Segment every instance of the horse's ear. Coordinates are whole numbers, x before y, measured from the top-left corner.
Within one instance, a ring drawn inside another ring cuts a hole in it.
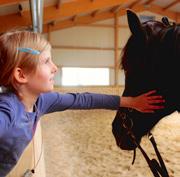
[[[127,10],[127,13],[128,23],[131,33],[136,36],[136,35],[138,36],[142,36],[143,33],[144,35],[144,31],[143,31],[141,23],[138,17],[133,11],[129,10]]]
[[[167,27],[174,26],[177,24],[174,22],[170,22],[168,18],[169,17],[163,17],[162,20],[163,24],[167,26]]]
[[[165,24],[167,26],[171,26],[169,21],[167,17],[163,17],[162,20],[163,24]]]

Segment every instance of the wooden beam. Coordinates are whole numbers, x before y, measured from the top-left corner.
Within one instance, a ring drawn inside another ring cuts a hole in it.
[[[105,68],[114,69],[114,66],[103,65],[102,67],[102,65],[100,66],[84,65],[78,66],[66,65],[68,64],[64,65],[55,65],[59,68],[66,67],[70,67],[74,68],[72,67],[85,68]]]
[[[119,31],[118,24],[118,13],[115,13],[114,18],[114,69],[115,67],[114,71],[115,77],[114,76],[115,80],[115,86],[119,85],[118,84],[118,78],[119,62],[119,57],[118,46],[119,42],[118,44],[119,40],[118,42],[119,37],[118,32],[119,34],[118,29]]]
[[[91,15],[79,17],[76,22],[77,27],[78,26],[81,25],[79,26],[84,25],[82,26],[86,25],[99,21],[112,18],[114,17],[114,14],[110,12],[102,12],[104,13],[97,14],[96,17],[93,18]],[[52,32],[53,31],[62,29],[67,28],[74,26],[76,25],[72,22],[72,20],[63,20],[65,21],[60,21],[56,23],[56,25],[51,27]],[[122,9],[119,13],[120,17],[121,16],[126,14],[126,10],[124,9]],[[44,28],[44,33],[48,32],[47,31],[47,26],[45,23]]]
[[[126,7],[131,9],[140,2],[139,0],[136,0],[129,5]]]
[[[23,9],[21,4],[18,5],[18,9],[19,11],[18,13],[21,17],[23,14]]]
[[[74,15],[72,18],[72,21],[75,23],[77,21],[78,15]]]
[[[120,11],[121,5],[118,5],[114,7],[110,10],[112,13],[118,13],[119,9]]]
[[[145,2],[144,1],[144,5],[149,5],[156,0],[149,0]]]
[[[166,10],[170,8],[180,2],[180,0],[176,0],[174,1],[162,9],[165,10]]]
[[[89,13],[89,12],[97,10],[102,8],[106,8],[110,6],[114,7],[113,6],[127,2],[132,2],[132,0],[97,0],[93,2],[93,3],[88,0],[77,0],[79,1],[74,1],[67,3],[63,3],[61,6],[61,10],[55,8],[57,7],[53,6],[49,6],[44,8],[44,16],[43,23],[46,24],[52,21],[61,19],[62,18],[72,17],[72,16],[85,13]],[[0,32],[6,31],[15,27],[28,26],[32,25],[31,24],[31,18],[30,11],[24,11],[23,13],[23,17],[20,17],[20,16],[16,14],[12,14],[8,15],[0,16]],[[6,3],[8,2],[7,0]],[[13,1],[16,2],[18,1]]]
[[[180,24],[180,13],[178,14],[176,14],[176,23]]]
[[[104,24],[92,24],[80,25],[79,23],[79,26],[83,26],[87,27],[87,26],[91,27],[104,28],[114,28],[114,25]],[[120,24],[119,23],[118,28],[128,28],[128,25]]]
[[[48,23],[53,21],[57,21],[55,25],[51,27],[51,31],[58,30],[65,28],[71,27],[75,25],[84,25],[107,19],[113,18],[114,14],[111,12],[103,12],[99,13],[99,11],[95,16],[95,17],[90,16],[92,15],[86,16],[79,16],[75,23],[72,22],[72,20],[66,20],[60,21],[60,18],[61,20],[63,14],[59,14],[61,15],[59,17],[56,13],[55,15],[51,14],[48,14],[53,16],[46,16],[45,18],[47,22],[45,23],[44,21],[44,32],[47,32],[47,25]],[[12,14],[8,15],[0,16],[0,32],[2,32],[18,27],[31,26],[31,16],[29,11],[23,11],[23,16],[19,16],[18,14]],[[163,16],[167,16],[173,20],[176,20],[178,14],[174,12],[169,10],[165,11],[160,7],[152,4],[150,7],[146,7],[143,5],[139,4],[134,6],[132,10],[136,12],[141,12],[146,10],[159,14]],[[57,10],[54,6],[52,7],[53,6],[45,8],[46,15],[47,13],[46,9],[47,10],[48,8],[51,13],[50,9],[54,9],[55,12],[63,10]],[[126,12],[125,8],[124,8],[119,11],[119,15],[126,15]],[[63,15],[67,15],[71,13],[69,11],[68,14]],[[73,15],[69,16],[72,17]]]
[[[91,15],[79,17],[76,22],[76,25],[81,25],[85,25],[99,21],[111,18],[113,18],[113,13],[108,12],[104,12],[99,14],[98,14],[94,17],[91,16]],[[56,23],[57,24],[50,29],[53,31],[58,30],[71,27],[74,26],[75,26],[75,24],[71,21],[73,20],[63,20],[65,21],[60,21]],[[44,27],[44,31],[46,34],[47,30],[47,26],[45,23]],[[125,15],[125,11],[124,9],[124,13]],[[123,12],[122,10],[121,13]]]
[[[91,14],[92,17],[94,17],[100,12],[99,8],[98,10],[93,11]]]
[[[100,9],[102,9],[112,7],[116,5],[123,4],[123,3],[132,2],[133,0],[97,0],[93,2],[93,3],[88,0],[77,0],[79,1],[74,1],[67,3],[63,3],[61,6],[61,10],[57,10],[54,6],[48,7],[47,6],[44,10],[45,13],[44,14],[44,23],[48,22],[49,20],[51,21],[55,19],[65,18],[66,17],[73,16],[78,14],[87,13]]]
[[[50,23],[48,24],[47,25],[47,39],[50,43],[51,41],[51,28],[52,24]]]
[[[27,0],[0,0],[0,6],[3,5],[17,4],[18,4],[24,1],[29,1]]]
[[[106,47],[93,47],[79,46],[73,46],[59,45],[53,45],[51,46],[55,49],[62,49],[73,50],[71,49],[78,50],[101,50],[114,51],[115,49],[114,48]],[[122,48],[117,48],[117,50],[122,50]]]
[[[57,0],[56,8],[59,9],[60,9],[60,8],[62,4],[62,0]]]
[[[52,31],[58,30],[71,27],[75,25],[88,25],[95,22],[107,19],[113,18],[114,16],[114,14],[110,12],[104,12],[97,14],[93,19],[91,15],[87,16],[83,16],[78,18],[76,22],[76,24],[73,24],[71,20],[66,20],[57,22],[56,25],[51,28]],[[139,4],[133,7],[135,8],[131,9],[137,12],[141,12],[147,10],[148,10],[155,13],[159,14],[163,16],[167,16],[172,19],[175,20],[176,20],[177,16],[177,13],[169,11],[163,11],[161,7],[155,5],[151,5],[151,7],[144,7],[144,5],[139,5]],[[125,9],[121,9],[119,12],[119,16],[126,15],[126,11]],[[46,34],[47,30],[47,25],[44,25],[44,31]]]
[[[28,14],[24,12],[23,11],[23,16],[20,16],[18,13],[14,14],[7,15],[3,16],[0,16],[0,32],[4,32],[8,30],[15,29],[13,28],[18,28],[23,26],[24,27],[31,26],[31,15],[30,13]]]
[[[172,20],[176,20],[176,12],[168,10],[166,11],[163,10],[163,8],[157,5],[152,4],[149,6],[145,6],[141,4],[138,4],[134,6],[133,9],[135,12],[137,11],[141,12],[139,11],[148,11],[164,16],[166,16],[172,19]]]

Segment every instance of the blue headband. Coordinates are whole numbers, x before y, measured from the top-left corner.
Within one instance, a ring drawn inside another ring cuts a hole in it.
[[[23,52],[29,53],[35,55],[39,55],[40,53],[40,51],[32,49],[33,48],[17,48],[18,51]]]

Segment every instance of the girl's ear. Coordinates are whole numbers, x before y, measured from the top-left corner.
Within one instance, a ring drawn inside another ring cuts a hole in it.
[[[127,10],[127,16],[129,28],[131,32],[134,36],[140,37],[145,35],[144,32],[143,28],[142,27],[141,23],[138,17],[133,11],[129,10]]]
[[[22,84],[27,83],[27,76],[21,68],[17,67],[16,69],[15,67],[14,74],[14,78],[17,83]]]

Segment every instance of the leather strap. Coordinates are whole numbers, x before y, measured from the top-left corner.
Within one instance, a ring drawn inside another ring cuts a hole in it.
[[[136,140],[136,138],[131,130],[125,122],[124,120],[124,127],[126,128],[129,135],[133,142],[141,152],[143,155],[145,159],[148,164],[150,169],[154,176],[155,177],[169,177],[169,175],[164,162],[157,147],[155,140],[152,134],[152,133],[149,132],[148,137],[151,142],[156,153],[157,158],[158,156],[158,161],[155,159],[150,159],[147,154],[141,146]],[[134,163],[135,159],[135,149],[134,151],[134,155],[132,164]]]
[[[154,176],[155,177],[169,177],[169,175],[163,160],[158,149],[154,138],[152,134],[152,133],[149,132],[149,136],[148,136],[153,146],[155,153],[156,151],[156,156],[158,157],[158,161],[155,159],[150,159],[147,154],[144,150],[139,143],[137,143],[136,139],[131,130],[127,130],[131,133],[129,133],[132,140],[135,144],[139,150],[140,150],[149,166],[150,169]],[[134,155],[132,164],[134,163],[135,159],[135,149],[134,151]]]

